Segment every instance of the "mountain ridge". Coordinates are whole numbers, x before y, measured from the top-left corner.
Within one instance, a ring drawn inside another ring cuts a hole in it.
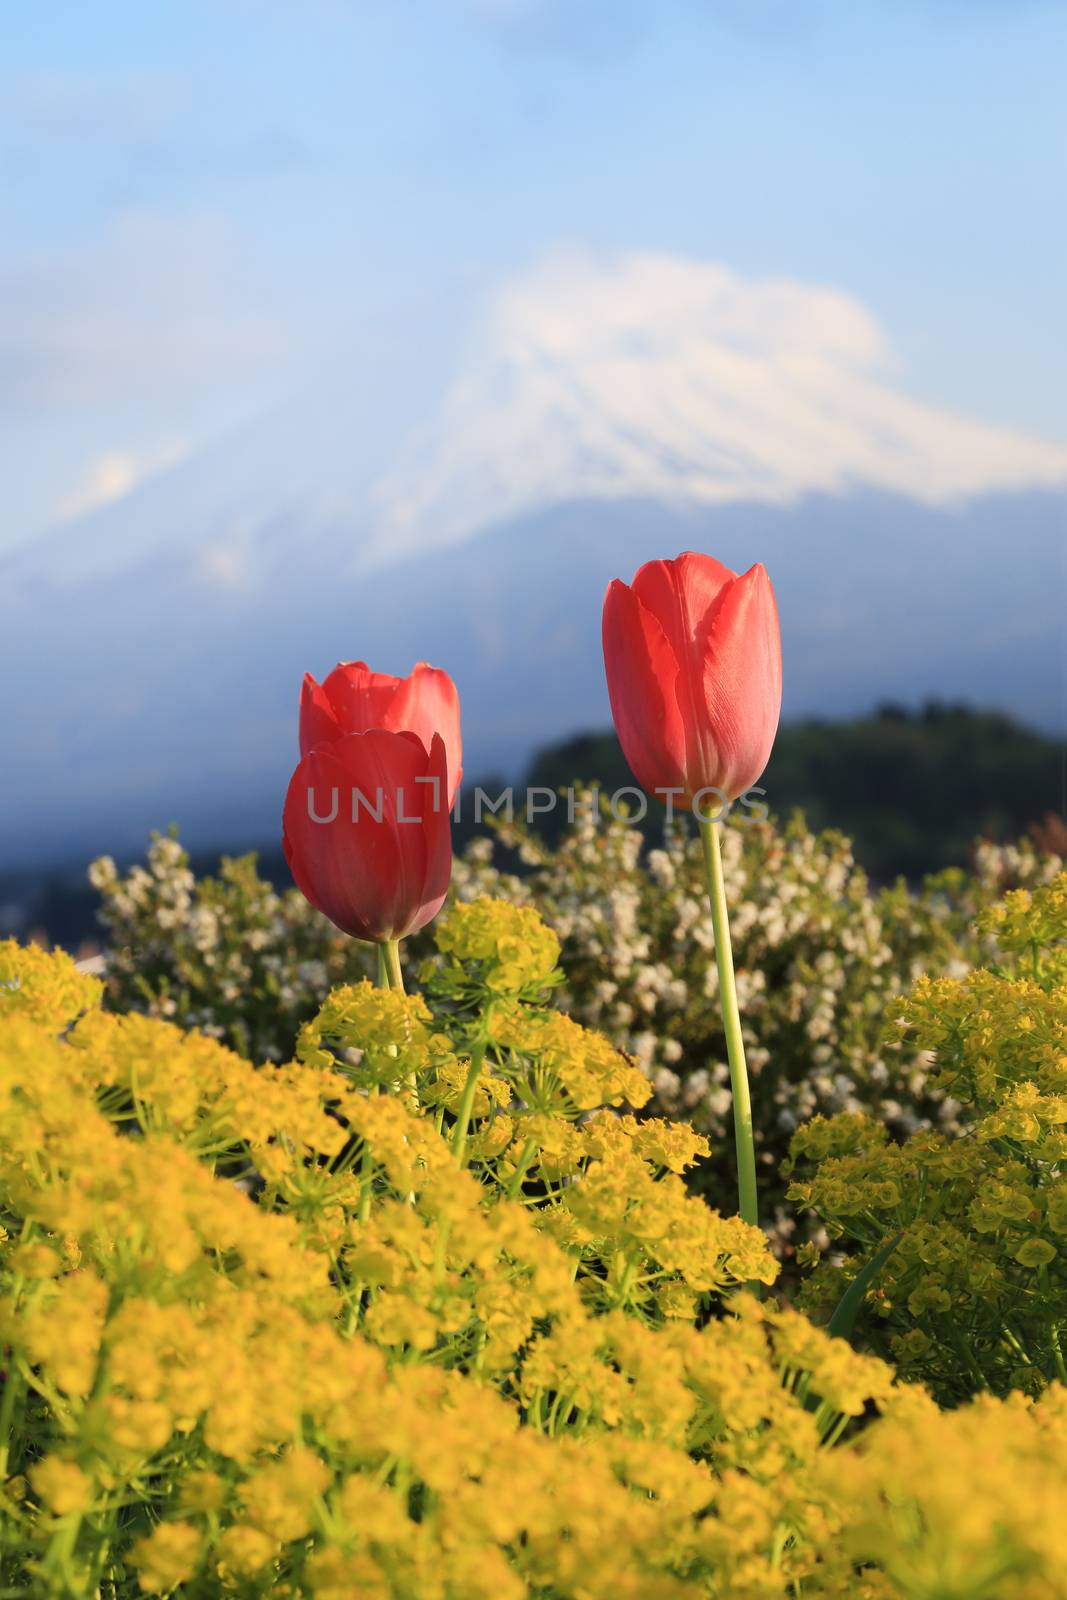
[[[245,576],[247,548],[282,514],[297,520],[310,537],[334,528],[338,556],[359,572],[396,564],[564,502],[645,499],[680,509],[747,503],[790,505],[809,495],[897,494],[925,505],[953,507],[990,493],[1067,490],[1067,444],[968,418],[911,396],[897,375],[888,337],[865,307],[846,293],[785,279],[746,279],[721,264],[635,250],[598,253],[574,246],[551,250],[488,291],[445,311],[427,306],[400,327],[366,330],[345,361],[282,405],[138,485],[131,493],[10,553],[2,562],[9,588],[49,576],[60,586],[126,570],[141,550],[197,546],[207,574],[224,586]]]
[[[296,692],[302,675],[359,656],[398,674],[425,658],[452,671],[463,696],[468,769],[517,773],[532,749],[607,719],[599,640],[605,584],[653,557],[701,547],[741,571],[761,559],[775,581],[784,628],[786,715],[855,713],[889,697],[917,705],[931,696],[991,704],[1048,729],[1066,721],[1057,673],[1062,654],[1067,448],[925,405],[894,381],[890,342],[866,308],[844,293],[782,279],[748,280],[718,264],[632,251],[597,254],[574,248],[553,252],[487,294],[472,293],[457,315],[368,330],[332,375],[258,421],[0,562],[0,680],[12,687],[4,733],[6,772],[0,795],[0,863],[138,846],[148,828],[176,819],[190,838],[269,836],[293,758]]]
[[[193,550],[175,551],[163,566],[151,560],[119,577],[79,583],[9,617],[0,639],[0,673],[20,690],[5,736],[9,769],[2,796],[0,866],[96,850],[133,851],[150,828],[176,819],[190,841],[270,835],[295,755],[296,699],[303,670],[323,674],[339,659],[367,658],[383,670],[403,672],[423,657],[452,671],[463,698],[467,769],[516,775],[533,748],[608,720],[599,644],[599,615],[605,584],[654,556],[703,547],[738,569],[763,559],[775,582],[783,624],[787,716],[853,714],[889,698],[916,705],[930,697],[986,703],[1058,732],[1066,721],[1057,673],[1063,645],[1061,532],[1067,520],[1067,495],[1037,493],[986,497],[963,510],[941,511],[892,496],[808,497],[795,506],[740,505],[684,512],[647,501],[579,502],[521,518],[392,568],[342,579],[331,560],[332,534],[320,556],[297,528],[276,526],[250,582],[223,588],[206,578]]]

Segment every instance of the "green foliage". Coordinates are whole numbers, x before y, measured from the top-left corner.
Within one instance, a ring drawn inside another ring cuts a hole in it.
[[[1017,724],[1004,714],[933,702],[917,713],[886,705],[873,715],[846,721],[809,720],[785,723],[779,731],[767,770],[760,782],[772,811],[783,818],[799,808],[814,829],[838,828],[852,839],[856,858],[877,882],[892,882],[899,874],[917,882],[924,874],[968,863],[975,837],[1004,841],[1018,837],[1033,823],[1062,808],[1062,742]],[[607,793],[634,782],[613,733],[585,736],[539,754],[529,775],[530,784],[557,787],[576,781],[601,784]]]
[[[101,898],[100,920],[108,936],[107,971],[109,1000],[116,1009],[141,1011],[200,1031],[257,1060],[281,1060],[290,1053],[299,1028],[335,984],[372,974],[373,953],[341,934],[294,889],[280,894],[258,875],[255,855],[223,859],[218,876],[194,877],[186,854],[173,833],[153,837],[145,866],[137,865],[121,876],[111,858],[101,857],[90,866],[89,879]]]
[[[887,1030],[886,1020],[918,974],[962,972],[979,951],[970,923],[1008,882],[1037,882],[1056,866],[1029,846],[981,851],[976,875],[948,872],[915,891],[903,884],[874,891],[839,833],[815,835],[796,819],[782,831],[769,824],[727,828],[723,849],[743,1025],[750,1067],[764,1209],[781,1246],[791,1226],[776,1177],[794,1128],[813,1115],[867,1111],[901,1135],[927,1123],[952,1129],[956,1111],[929,1077],[928,1056]],[[644,850],[637,830],[586,813],[554,848],[511,825],[498,835],[523,857],[521,877],[497,868],[490,839],[476,840],[456,863],[453,893],[465,901],[488,895],[541,914],[562,942],[567,980],[557,1002],[577,1020],[604,1033],[649,1076],[658,1113],[690,1120],[711,1139],[716,1159],[693,1174],[716,1204],[731,1205],[734,1186],[728,1067],[699,841],[682,827],[658,849]],[[153,845],[148,864],[121,878],[106,860],[93,866],[109,934],[108,999],[116,1009],[136,1009],[196,1027],[256,1059],[281,1060],[291,1053],[297,1032],[336,983],[371,970],[363,954],[294,892],[278,895],[258,878],[251,858],[224,866],[222,878],[193,880],[177,841],[162,838]],[[413,943],[415,955],[433,948],[426,935]]]
[[[900,998],[920,974],[963,972],[979,951],[972,920],[1010,881],[1038,882],[1058,865],[1029,847],[982,850],[975,875],[947,871],[915,891],[903,884],[875,891],[853,858],[849,842],[837,833],[814,834],[797,818],[782,831],[768,823],[726,828],[723,853],[742,1022],[749,1064],[764,1217],[790,1229],[775,1179],[794,1128],[814,1115],[866,1111],[901,1136],[922,1125],[955,1126],[955,1106],[930,1079],[928,1057],[886,1026]],[[699,839],[681,826],[658,848],[646,851],[636,830],[586,813],[554,848],[515,827],[500,830],[524,857],[522,877],[499,872],[484,841],[475,843],[456,867],[455,883],[461,897],[484,893],[535,905],[561,937],[568,985],[560,1001],[577,1019],[602,1031],[637,1060],[653,1084],[657,1110],[692,1121],[711,1138],[716,1161],[697,1175],[715,1201],[726,1206],[735,1190],[728,1065]]]
[[[214,1038],[157,1017],[100,1010],[101,986],[62,956],[0,943],[0,1594],[71,1600],[288,1596],[295,1600],[595,1600],[1060,1600],[1067,1557],[1061,1486],[1067,1470],[1067,1398],[1061,1351],[1067,1320],[1067,874],[993,901],[985,886],[943,883],[922,913],[898,890],[903,947],[953,951],[958,973],[920,977],[891,1003],[902,1061],[926,1058],[921,1085],[953,1109],[954,1136],[922,1129],[897,1145],[885,1124],[855,1110],[809,1121],[794,1137],[794,1202],[817,1211],[830,1243],[804,1247],[804,1301],[819,1315],[853,1283],[870,1352],[860,1352],[773,1296],[779,1269],[763,1234],[688,1191],[683,1179],[709,1147],[692,1123],[650,1116],[652,1083],[631,1057],[555,1005],[559,955],[607,885],[639,870],[627,834],[592,829],[533,870],[581,886],[547,926],[531,906],[475,893],[486,862],[468,861],[462,891],[422,952],[419,996],[347,981],[300,1024],[292,1057],[257,1066]],[[735,875],[776,868],[785,892],[769,909],[842,944],[868,901],[835,888],[851,914],[839,922],[805,877],[837,860],[838,843],[796,831],[730,844]],[[175,844],[160,844],[155,888],[129,896],[107,870],[99,872],[130,928],[195,924],[197,897]],[[260,897],[251,878],[226,898],[225,949]],[[968,901],[983,901],[975,942],[987,964],[966,968],[958,922]],[[649,871],[687,885],[688,852],[680,843]],[[189,1004],[211,1002],[210,962],[188,984]],[[170,945],[156,941],[156,983],[170,974]],[[864,1284],[865,1267],[897,1232],[901,1238]],[[162,1004],[151,984],[134,988],[140,1003]],[[1039,879],[1036,858],[1012,862]]]
[[[60,957],[0,945],[0,1209],[0,1333],[7,1365],[0,1423],[0,1591],[79,1600],[165,1594],[450,1600],[579,1600],[605,1593],[687,1600],[744,1593],[785,1597],[852,1568],[827,1535],[844,1513],[826,1504],[825,1457],[848,1422],[893,1395],[889,1369],[814,1330],[793,1312],[723,1298],[778,1270],[760,1232],[687,1194],[678,1176],[704,1147],[690,1129],[633,1118],[649,1084],[612,1046],[543,1003],[555,979],[555,939],[529,912],[485,900],[452,910],[425,999],[360,983],[340,987],[301,1032],[296,1061],[257,1069],[213,1040],[153,1019],[100,1012],[98,990]]]
[[[866,1294],[865,1336],[909,1377],[921,1379],[944,1401],[955,1401],[975,1390],[1040,1392],[1054,1376],[1067,1382],[1062,1336],[1067,1315],[1067,876],[1033,892],[1015,891],[981,917],[981,930],[995,942],[992,965],[957,978],[921,978],[899,1010],[900,1027],[910,1043],[933,1053],[939,1087],[958,1104],[961,1132],[955,1137],[924,1131],[896,1146],[882,1125],[863,1115],[814,1120],[796,1133],[792,1145],[790,1201],[815,1211],[835,1245],[805,1283],[800,1303],[823,1315],[887,1237],[902,1236]]]

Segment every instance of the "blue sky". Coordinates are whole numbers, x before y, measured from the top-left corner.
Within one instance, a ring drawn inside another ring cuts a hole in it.
[[[849,293],[888,331],[902,388],[923,400],[1054,440],[1067,441],[1067,395],[1062,380],[1067,220],[1065,185],[1067,8],[1057,0],[566,0],[215,0],[157,4],[55,0],[6,10],[0,82],[0,462],[6,486],[0,545],[12,546],[214,437],[294,390],[373,326],[388,326],[496,282],[559,243],[716,261],[747,277],[781,276]]]

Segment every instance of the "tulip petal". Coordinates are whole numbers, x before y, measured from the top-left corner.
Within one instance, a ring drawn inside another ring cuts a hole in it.
[[[622,749],[638,783],[651,794],[658,789],[684,788],[685,735],[678,702],[678,659],[658,619],[628,586],[615,579],[608,587],[603,614],[603,646],[611,709]]]
[[[339,738],[343,732],[324,687],[317,682],[311,674],[305,674],[301,692],[299,723],[299,739],[301,756],[305,755],[317,745]]]
[[[644,605],[655,615],[672,646],[678,663],[677,697],[685,738],[683,762],[690,792],[718,781],[713,775],[715,756],[710,748],[703,713],[703,672],[704,658],[702,634],[708,618],[737,574],[714,558],[697,552],[684,552],[673,560],[659,560],[646,563],[635,576],[633,588]]]
[[[705,726],[714,746],[717,776],[708,779],[734,798],[756,783],[769,759],[780,717],[782,686],[781,644],[776,602],[769,578],[762,565],[758,564],[725,588],[698,635],[697,644],[703,659],[702,689]]]
[[[700,626],[723,590],[738,575],[714,558],[698,552],[684,552],[672,561],[658,560],[648,562],[639,569],[630,586],[643,604],[655,615],[666,635],[680,653],[683,645],[690,646]]]
[[[442,737],[446,761],[448,802],[450,808],[462,777],[462,750],[459,697],[456,686],[449,674],[424,662],[418,662],[407,679],[398,680],[397,690],[388,711],[387,726],[398,730],[405,729],[416,734],[429,752],[435,733]]]
[[[358,939],[390,938],[400,863],[394,820],[384,810],[379,824],[362,807],[356,824],[351,819],[353,782],[373,807],[376,801],[374,776],[363,761],[356,767],[344,746],[363,736],[349,735],[331,745],[320,746],[303,758],[289,786],[283,816],[283,841],[293,878],[307,899],[343,930]],[[334,796],[337,814],[332,816]]]
[[[431,920],[447,892],[451,860],[450,822],[446,805],[434,806],[434,784],[417,780],[437,777],[439,789],[445,785],[444,743],[436,741],[430,756],[414,733],[373,729],[316,747],[303,758],[288,788],[283,819],[283,843],[292,874],[303,894],[341,928],[355,937],[379,941],[402,936]],[[308,790],[314,790],[315,813],[331,820],[319,821],[309,814]],[[337,790],[337,815],[332,817],[331,796]]]
[[[389,710],[402,680],[392,675],[373,672],[365,662],[357,661],[338,664],[325,678],[323,688],[332,706],[339,725],[344,732],[361,732],[376,727],[392,727],[394,732],[400,729],[389,720]]]
[[[410,931],[416,932],[436,916],[444,902],[450,885],[452,869],[452,851],[449,784],[450,780],[447,752],[444,740],[440,734],[435,734],[431,741],[426,776],[434,781],[419,786],[422,796],[423,831],[426,851],[425,870],[422,888],[422,905],[417,918],[411,925]]]
[[[387,854],[383,846],[379,864],[384,869],[376,884],[382,920],[396,930],[407,921],[411,907],[420,904],[426,857],[425,842],[420,824],[416,819],[416,777],[425,770],[427,755],[416,735],[373,728],[352,737],[352,767],[364,775],[371,801],[381,800],[384,815],[380,824],[371,816],[361,820],[362,839],[372,847],[379,842],[378,835],[386,832],[395,849],[395,867],[390,877],[385,869]]]
[[[302,701],[301,754],[326,738],[377,728],[415,733],[428,753],[434,734],[439,732],[444,740],[448,773],[448,795],[450,808],[462,776],[462,747],[459,700],[455,684],[447,673],[420,661],[405,679],[373,671],[362,661],[338,664],[320,686],[307,679],[317,693],[307,690],[307,705]]]

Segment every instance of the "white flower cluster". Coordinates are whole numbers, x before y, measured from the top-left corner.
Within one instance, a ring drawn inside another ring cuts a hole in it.
[[[370,967],[362,948],[342,936],[293,889],[280,895],[257,874],[253,857],[223,862],[218,878],[195,879],[180,843],[170,835],[154,837],[145,866],[135,865],[122,877],[111,857],[100,858],[89,867],[89,880],[102,896],[101,920],[108,934],[107,973],[112,1004],[124,1009],[138,1009],[226,1041],[258,1060],[282,1060],[291,1053],[300,1024],[316,1011],[332,985],[365,975]]]
[[[1011,886],[1046,881],[1059,864],[1028,845],[979,848],[976,874],[946,873],[921,889],[872,889],[842,835],[812,833],[798,819],[781,830],[769,824],[726,828],[722,843],[739,994],[765,1187],[774,1175],[795,1126],[815,1113],[868,1109],[904,1133],[923,1119],[953,1129],[960,1108],[938,1094],[935,1066],[894,1031],[895,1002],[922,971],[959,975],[980,955],[969,929],[977,912]],[[719,1008],[717,967],[699,842],[677,825],[649,850],[637,830],[580,812],[574,826],[554,849],[511,825],[498,831],[518,855],[522,872],[503,872],[494,863],[494,840],[480,837],[455,863],[453,893],[464,901],[485,894],[536,906],[561,936],[567,981],[558,1003],[634,1057],[655,1087],[655,1110],[692,1120],[711,1135],[725,1200],[732,1138],[729,1074]],[[102,896],[112,1005],[168,1017],[228,1041],[258,1060],[286,1059],[302,1022],[313,1014],[331,987],[370,972],[367,951],[332,928],[294,889],[280,894],[257,875],[253,857],[224,863],[217,877],[195,880],[176,838],[155,839],[146,862],[122,875],[108,857],[93,863],[89,877]],[[412,942],[411,960],[432,949],[429,932]]]
[[[1044,881],[1054,868],[1031,847],[982,847],[979,874],[948,873],[920,889],[871,887],[843,835],[813,835],[798,819],[781,830],[769,824],[724,829],[722,843],[738,988],[762,1162],[768,1172],[776,1167],[797,1124],[816,1113],[868,1110],[905,1133],[920,1119],[953,1127],[959,1108],[939,1097],[929,1062],[908,1047],[894,1028],[896,1002],[919,973],[965,971],[978,954],[969,926],[976,912],[1012,883]],[[699,840],[676,826],[643,854],[635,829],[584,817],[553,851],[540,846],[530,852],[532,867],[520,880],[497,871],[482,840],[459,866],[459,892],[465,899],[483,893],[534,903],[561,935],[568,983],[561,1002],[579,1019],[602,1030],[637,1061],[653,1083],[658,1112],[689,1118],[710,1134],[717,1154],[728,1155],[732,1142],[729,1073],[719,1011],[717,967]]]

